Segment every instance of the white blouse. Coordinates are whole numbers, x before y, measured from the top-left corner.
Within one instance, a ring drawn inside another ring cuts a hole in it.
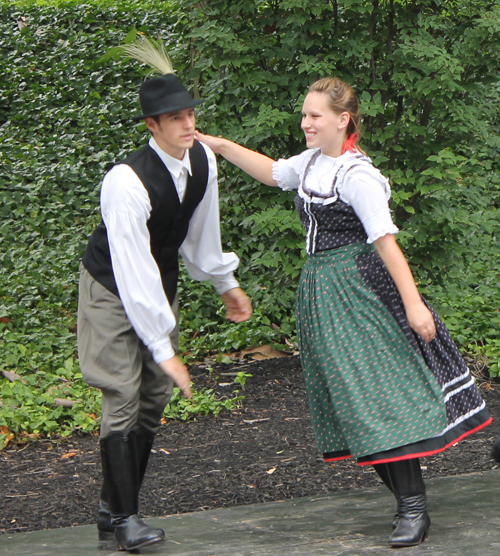
[[[101,212],[107,231],[113,270],[118,291],[126,313],[136,333],[151,352],[156,363],[169,359],[176,354],[171,346],[170,335],[177,323],[163,288],[159,268],[151,252],[149,231],[147,224],[152,208],[147,190],[131,167],[123,163],[113,167],[104,178],[101,190]],[[199,281],[210,279],[219,295],[239,285],[233,274],[239,263],[239,258],[233,253],[223,253],[221,248],[217,171],[215,155],[207,146],[203,145],[210,165],[206,193],[191,218],[187,236],[180,249],[186,267],[191,277]],[[188,150],[181,161],[163,152],[152,137],[149,143],[169,170],[181,201],[184,196],[188,175],[192,173]]]
[[[310,161],[319,149],[309,149],[298,155],[287,159],[280,159],[272,165],[273,178],[282,190],[289,190],[298,189],[298,195],[306,202],[317,203],[325,205],[333,203],[339,199],[352,208],[362,223],[368,237],[367,242],[371,243],[387,234],[395,234],[399,231],[393,222],[388,203],[391,194],[389,182],[371,162],[366,156],[360,164],[343,174],[342,166],[355,154],[348,152],[336,158],[320,153],[309,168],[305,177],[305,181],[301,184],[303,175]],[[334,190],[333,184],[337,174],[339,173]]]

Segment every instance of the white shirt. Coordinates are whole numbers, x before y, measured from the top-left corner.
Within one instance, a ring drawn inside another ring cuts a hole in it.
[[[307,172],[304,186],[313,195],[305,194],[301,180],[308,163],[318,149],[309,149],[299,155],[286,159],[281,159],[274,163],[272,169],[274,179],[283,190],[289,190],[298,189],[298,195],[307,202],[318,203],[327,205],[339,199],[351,206],[362,223],[368,237],[367,242],[371,243],[388,233],[395,234],[400,230],[393,223],[388,203],[390,196],[390,186],[388,180],[374,167],[370,164],[365,163],[355,167],[345,174],[345,179],[339,174],[334,192],[332,186],[336,175],[340,167],[354,154],[349,151],[336,158],[320,153]]]
[[[150,236],[147,225],[152,209],[147,190],[131,167],[123,163],[113,167],[105,176],[102,184],[100,201],[102,216],[107,232],[114,275],[118,291],[126,313],[136,333],[151,352],[157,364],[176,355],[170,341],[170,334],[174,330],[176,321],[162,285],[161,274],[150,249]],[[206,145],[202,145],[206,152],[209,165],[208,183],[205,195],[192,216],[186,238],[181,247],[180,252],[190,276],[197,280],[210,280],[220,295],[239,285],[233,274],[239,263],[239,258],[233,253],[223,253],[221,245],[217,172],[215,155]],[[192,175],[188,150],[180,161],[161,150],[152,137],[148,143],[161,158],[171,175],[181,201],[185,193],[188,174]]]

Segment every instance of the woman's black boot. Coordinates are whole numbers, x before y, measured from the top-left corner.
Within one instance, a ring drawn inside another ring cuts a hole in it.
[[[394,548],[415,546],[423,542],[427,537],[431,522],[427,510],[425,487],[421,472],[420,463],[418,458],[387,463],[387,468],[392,489],[397,499],[399,520],[397,525],[389,539],[389,545]]]
[[[387,464],[383,463],[381,464],[374,464],[373,466],[380,478],[388,489],[392,492],[393,491],[389,476],[389,472],[387,468]],[[392,525],[393,530],[397,527],[399,520],[399,514],[397,509],[393,518]]]
[[[136,432],[136,443],[139,471],[139,490],[142,484],[148,463],[154,440],[155,434],[149,432],[143,429],[138,429]],[[98,539],[104,541],[114,539],[114,527],[112,523],[106,492],[105,485],[103,481],[100,494],[100,499],[97,523],[98,533]]]
[[[111,516],[111,523],[114,528],[114,535],[120,549],[129,551],[134,550],[162,541],[165,535],[162,529],[149,527],[138,517],[138,497],[140,484],[139,477],[139,468],[135,430],[126,434],[119,432],[112,433],[100,441],[101,457],[106,495]]]

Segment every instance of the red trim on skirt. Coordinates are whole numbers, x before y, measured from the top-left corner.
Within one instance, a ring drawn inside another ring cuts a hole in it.
[[[364,461],[357,464],[360,466],[378,464],[387,463],[428,456],[436,454],[441,452],[456,444],[468,436],[480,430],[488,425],[492,422],[491,416],[488,420],[472,430],[466,432],[459,437],[443,447],[431,451],[409,454],[403,456],[385,459],[377,460],[370,462]],[[350,455],[334,458],[323,459],[326,463],[338,461],[350,458],[353,456]]]
[[[324,459],[324,461],[328,463],[329,462],[339,461],[347,459],[352,458],[352,455],[348,454],[350,455],[342,456],[335,458]]]

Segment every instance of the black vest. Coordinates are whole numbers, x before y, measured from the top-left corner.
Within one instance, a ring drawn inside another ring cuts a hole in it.
[[[171,305],[176,295],[179,269],[178,262],[178,251],[187,234],[190,220],[206,191],[208,178],[208,161],[204,148],[196,140],[189,152],[191,163],[192,175],[188,177],[186,190],[182,204],[180,201],[170,173],[156,152],[148,144],[136,151],[120,163],[130,166],[138,176],[148,192],[152,209],[147,225],[150,234],[151,252],[159,268],[165,293]],[[97,227],[91,237],[83,257],[83,264],[93,278],[114,294],[119,297],[112,267],[106,227],[102,222]]]

